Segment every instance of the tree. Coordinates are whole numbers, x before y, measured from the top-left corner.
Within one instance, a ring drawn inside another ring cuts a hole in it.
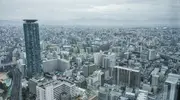
[[[8,77],[12,79],[13,77],[13,75],[11,71],[7,73]]]
[[[29,93],[29,89],[28,88],[24,88],[23,86],[22,91],[22,98],[23,100],[27,100]]]
[[[7,93],[8,89],[8,88],[5,83],[0,82],[0,89],[4,90],[4,93]]]

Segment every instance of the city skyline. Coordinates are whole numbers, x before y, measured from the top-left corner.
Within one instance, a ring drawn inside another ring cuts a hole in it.
[[[180,100],[180,13],[180,0],[0,0],[0,10],[1,14],[0,19],[0,100]]]

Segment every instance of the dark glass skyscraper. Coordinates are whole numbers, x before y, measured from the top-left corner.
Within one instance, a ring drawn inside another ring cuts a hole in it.
[[[33,76],[38,74],[41,73],[41,63],[40,48],[40,44],[39,31],[39,27],[38,23],[35,22],[38,20],[23,20],[25,21],[23,25],[24,31],[25,40],[26,52],[27,68],[27,75],[30,79]]]

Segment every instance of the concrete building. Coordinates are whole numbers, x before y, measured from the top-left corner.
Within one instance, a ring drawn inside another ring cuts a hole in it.
[[[109,91],[110,93],[109,89],[108,89],[104,87],[100,87],[98,93],[98,100],[109,100]]]
[[[110,59],[111,58],[105,57],[104,57],[102,63],[102,68],[107,69],[110,67],[110,62],[111,64]]]
[[[159,73],[160,69],[159,68],[155,68],[151,73],[151,86],[158,86],[159,82]]]
[[[85,77],[81,75],[79,75],[75,78],[77,79],[74,81],[78,87],[86,89],[87,87],[87,83]]]
[[[68,69],[70,68],[70,61],[69,60],[61,59],[50,59],[52,60],[43,61],[43,71],[46,72],[52,72],[57,70],[63,72]]]
[[[39,80],[34,78],[33,78],[29,80],[28,83],[29,92],[33,94],[36,94],[36,87],[38,83]]]
[[[116,57],[115,53],[111,53],[104,56],[106,57],[103,57],[102,62],[102,68],[107,69],[114,67],[116,62]]]
[[[159,75],[152,75],[151,80],[151,85],[154,86],[158,86],[159,82]]]
[[[60,95],[60,100],[70,100],[71,98],[71,97],[68,93],[64,92],[63,91]]]
[[[82,61],[81,57],[77,57],[76,60],[77,67],[78,65],[79,67],[82,65]]]
[[[75,84],[64,81],[58,80],[53,81],[55,80],[51,81],[49,81],[40,85],[36,86],[37,100],[71,100],[71,98],[76,96],[76,86]]]
[[[178,100],[179,96],[179,94],[178,96],[179,92],[178,94],[179,90],[178,86],[179,88],[179,83],[180,75],[176,74],[174,74],[170,73],[169,75],[168,73],[168,77],[165,82],[164,89],[163,100]]]
[[[23,25],[24,30],[25,42],[26,51],[27,67],[27,76],[31,78],[31,77],[40,73],[41,73],[42,70],[41,65],[41,57],[40,53],[41,55],[40,51],[41,53],[40,46],[39,30],[39,28],[38,23],[34,23],[38,20],[24,20],[25,22]]]
[[[136,100],[148,100],[148,92],[143,90],[140,90]]]
[[[135,70],[130,68],[118,66],[114,66],[113,71],[113,80],[114,84],[121,85],[123,85],[131,87],[139,87],[140,85],[140,72],[139,70]]]
[[[100,66],[101,68],[102,64],[102,61],[104,56],[105,56],[101,50],[100,52],[96,53],[94,53],[94,61],[95,65]]]
[[[82,66],[81,71],[83,71],[84,76],[87,77],[93,73],[94,71],[98,69],[96,65],[92,63],[84,65],[83,64],[83,68]]]
[[[115,89],[110,86],[111,87],[102,86],[99,88],[98,95],[98,100],[122,100],[120,98],[122,95],[122,91],[118,89]]]
[[[148,60],[152,60],[156,59],[156,51],[153,49],[149,49],[148,58]]]
[[[93,74],[88,77],[88,82],[87,83],[88,87],[95,87],[96,88],[98,86],[103,86],[104,82],[104,73],[100,70],[98,70],[93,73]]]

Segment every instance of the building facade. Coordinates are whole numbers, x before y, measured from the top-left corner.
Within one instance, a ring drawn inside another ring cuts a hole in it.
[[[71,96],[72,97],[76,96],[76,85],[72,83],[67,82],[58,80],[59,81],[54,81],[42,84],[43,85],[38,85],[36,88],[37,99],[35,100],[61,100],[61,98],[65,98],[64,95],[68,96],[68,99],[66,100],[71,100]]]
[[[165,82],[164,87],[163,100],[179,100],[179,83],[180,75],[176,74],[174,74],[170,73],[169,75],[168,73],[168,77]]]
[[[38,20],[23,20],[25,21],[23,25],[24,31],[25,40],[26,54],[27,70],[27,76],[31,78],[33,76],[41,72],[42,71],[41,66],[41,62],[40,47],[39,29],[39,27],[38,23],[34,23]]]
[[[140,72],[139,70],[135,70],[130,68],[118,66],[115,66],[113,69],[113,80],[114,84],[118,85],[122,85],[132,87],[139,87],[140,85]]]

